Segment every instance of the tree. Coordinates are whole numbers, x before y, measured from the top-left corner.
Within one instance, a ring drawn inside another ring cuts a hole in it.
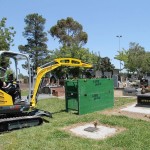
[[[143,62],[142,65],[142,72],[145,73],[150,73],[150,52],[145,52],[145,54],[143,56],[144,60],[141,62]]]
[[[2,20],[0,20],[0,50],[9,50],[11,45],[12,46],[14,45],[12,44],[14,40],[13,37],[15,36],[16,32],[15,30],[14,32],[14,27],[6,27],[6,24],[7,18],[2,18]]]
[[[90,62],[88,61],[89,55],[89,50],[82,47],[83,45],[87,43],[88,37],[87,33],[84,32],[83,29],[82,25],[80,24],[72,18],[70,17],[65,18],[67,19],[62,19],[57,21],[57,24],[51,27],[49,31],[49,32],[53,38],[57,38],[58,40],[62,45],[59,50],[57,48],[54,52],[54,57],[68,57],[80,59],[85,62]],[[79,76],[83,70],[84,69],[78,68],[73,68],[63,69],[63,67],[60,69],[58,69],[60,73],[60,74],[64,72],[69,72],[74,76]]]
[[[57,24],[50,28],[49,32],[53,38],[58,38],[59,42],[64,46],[71,46],[75,44],[79,46],[79,47],[82,46],[87,43],[88,37],[87,33],[82,31],[84,30],[83,29],[82,25],[78,23],[79,22],[73,20],[73,18],[69,17],[67,17],[65,21],[65,19],[58,20],[57,23]]]
[[[72,47],[65,46],[61,47],[59,48],[61,49],[56,49],[53,53],[53,55],[51,56],[53,59],[57,58],[61,58],[65,57],[70,58],[70,57],[72,58],[76,58],[82,60],[84,62],[90,63],[93,64],[93,60],[95,60],[93,55],[90,53],[88,49],[84,48],[80,48],[76,45],[72,45]],[[77,77],[86,69],[84,68],[77,68],[71,67],[67,68],[61,67],[52,72],[58,75],[59,73],[60,77],[63,75],[65,75],[68,71],[68,73],[72,74],[73,77]]]
[[[49,40],[47,38],[47,34],[48,33],[44,32],[44,27],[46,20],[40,15],[36,13],[27,15],[24,20],[26,24],[25,28],[24,29],[23,35],[27,40],[27,44],[25,45],[21,45],[18,47],[20,52],[25,53],[26,53],[33,56],[34,57],[33,62],[35,69],[39,66],[46,62],[49,57],[50,57],[49,55],[50,51],[47,48],[47,44],[45,43]]]
[[[144,59],[145,55],[145,51],[144,47],[141,46],[137,43],[130,43],[128,53],[128,61],[126,65],[126,69],[127,67],[129,71],[133,72],[137,72],[139,74],[142,72],[143,64],[145,64]]]
[[[115,58],[124,62],[125,69],[126,69],[130,72],[135,73],[135,72],[140,76],[145,73],[150,71],[149,64],[150,66],[149,60],[150,56],[149,52],[146,52],[144,48],[145,47],[140,46],[139,44],[134,42],[130,42],[129,44],[129,48],[130,49],[121,51],[117,52],[119,53]]]
[[[110,59],[111,58],[105,57],[102,58],[100,55],[100,53],[96,54],[95,54],[94,58],[95,60],[93,64],[95,64],[93,66],[95,67],[93,67],[96,72],[98,70],[102,72],[102,76],[104,76],[104,72],[112,72],[114,68],[115,68],[113,64],[111,64]]]
[[[123,49],[122,51],[118,51],[119,54],[114,57],[116,59],[123,62],[124,63],[124,67],[122,69],[126,68],[127,62],[128,62],[129,52],[127,50]]]
[[[101,66],[102,76],[104,76],[104,72],[112,72],[115,67],[113,66],[115,65],[112,65],[109,58],[107,57],[103,57],[105,58],[101,58]]]
[[[14,39],[13,39],[16,33],[16,31],[14,31],[14,27],[6,27],[6,24],[7,18],[2,18],[2,20],[0,20],[0,51],[5,50],[7,51],[10,50],[10,46],[14,46],[13,43]],[[9,65],[9,59],[4,58],[0,58],[0,65],[4,68],[6,69]]]
[[[93,59],[94,57],[93,63],[93,67],[95,71],[100,70],[101,70],[101,61],[102,59],[100,55],[100,52],[97,53],[99,54],[95,53]]]

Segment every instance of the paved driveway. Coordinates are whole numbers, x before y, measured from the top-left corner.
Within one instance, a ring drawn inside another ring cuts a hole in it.
[[[63,96],[59,97],[53,96],[50,94],[39,94],[38,99],[39,100],[45,99],[58,98],[65,99],[65,97]],[[22,99],[26,99],[26,96],[22,96]]]

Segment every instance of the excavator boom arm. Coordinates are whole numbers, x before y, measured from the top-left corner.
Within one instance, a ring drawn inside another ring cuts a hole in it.
[[[61,66],[79,67],[83,67],[90,68],[93,66],[90,64],[89,64],[81,62],[81,60],[73,58],[57,58],[59,59],[54,59],[54,61],[45,65],[42,66],[37,69],[37,74],[36,81],[34,87],[33,95],[31,101],[31,107],[35,107],[36,103],[36,97],[39,86],[40,83],[43,76],[47,73]]]

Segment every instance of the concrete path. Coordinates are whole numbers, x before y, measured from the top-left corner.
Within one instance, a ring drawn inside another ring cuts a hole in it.
[[[65,99],[65,96],[59,96],[61,97],[53,96],[50,94],[39,94],[38,98],[39,100],[42,99],[54,98],[58,98]]]
[[[39,94],[38,99],[38,100],[47,99],[56,98],[65,99],[65,96],[58,97],[54,96],[53,96],[50,94]],[[26,99],[26,96],[22,96],[22,99]]]

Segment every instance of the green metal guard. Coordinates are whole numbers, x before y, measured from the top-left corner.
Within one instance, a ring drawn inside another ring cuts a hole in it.
[[[77,111],[78,114],[86,114],[91,112],[98,111],[108,108],[113,107],[114,105],[114,87],[113,80],[111,79],[100,78],[96,79],[86,79],[70,80],[66,80],[65,85],[65,89],[66,107],[66,111],[73,110]]]

